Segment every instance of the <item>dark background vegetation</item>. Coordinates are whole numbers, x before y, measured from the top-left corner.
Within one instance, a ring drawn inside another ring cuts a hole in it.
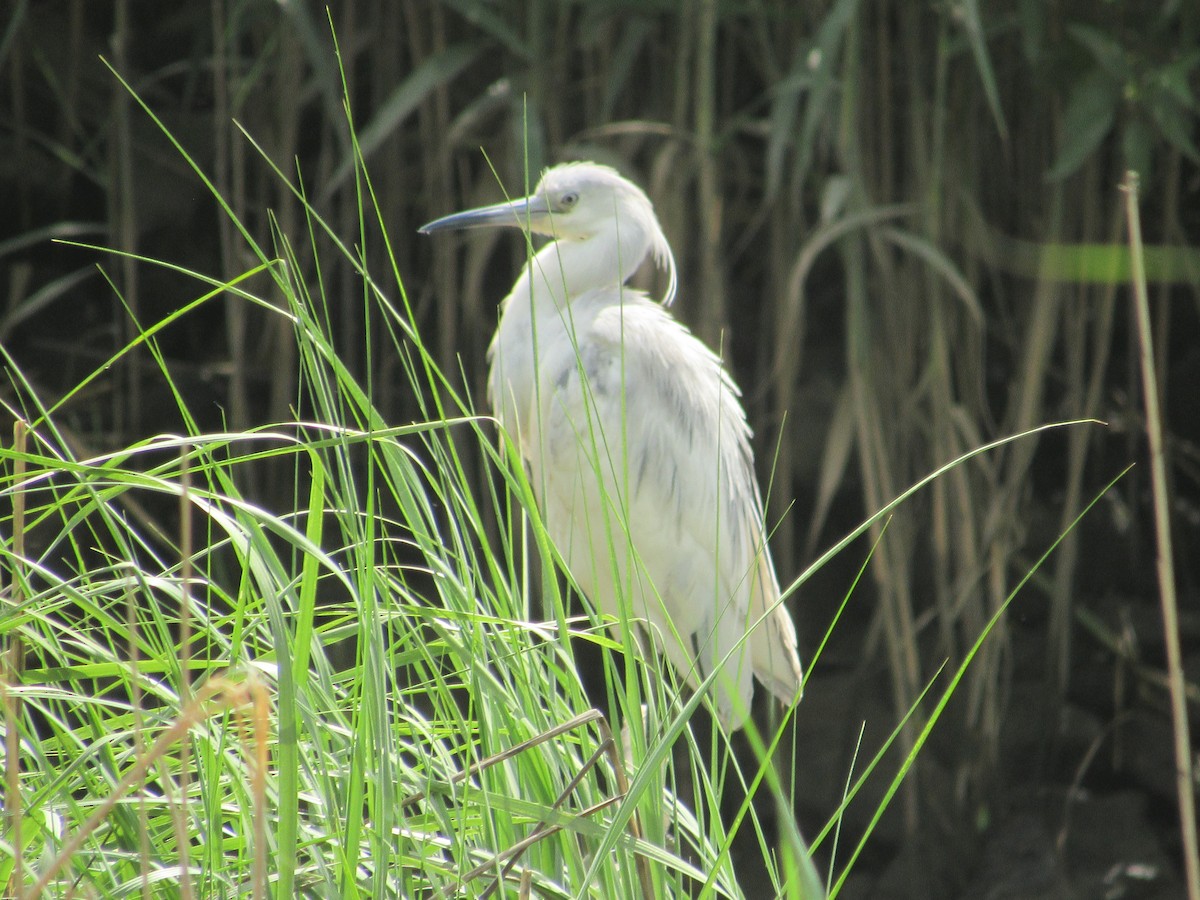
[[[367,0],[330,6],[358,131],[411,305],[439,363],[481,400],[486,345],[523,248],[510,234],[429,242],[415,228],[438,215],[521,192],[545,164],[582,157],[613,164],[648,189],[681,265],[678,315],[729,360],[744,391],[769,502],[780,578],[789,582],[830,542],[926,473],[981,443],[1049,421],[1092,417],[1108,423],[1044,433],[955,469],[894,516],[812,678],[800,717],[797,815],[808,828],[836,808],[863,721],[865,759],[947,661],[952,671],[998,606],[1054,538],[1129,462],[1138,464],[1067,537],[989,639],[843,896],[904,897],[1177,897],[1180,859],[1137,360],[1120,245],[1125,238],[1119,183],[1127,167],[1140,171],[1146,242],[1164,249],[1150,271],[1158,370],[1165,395],[1183,637],[1192,686],[1200,677],[1200,506],[1200,153],[1200,6],[1190,0],[956,2],[509,0]],[[397,424],[420,417],[386,341],[363,317],[362,284],[348,264],[305,239],[302,212],[234,122],[289,176],[299,170],[308,195],[348,244],[359,240],[357,189],[329,20],[315,1],[7,0],[0,53],[1,342],[42,400],[53,401],[147,326],[202,291],[189,277],[51,242],[52,237],[82,239],[229,279],[249,268],[226,215],[99,59],[106,57],[170,128],[261,242],[270,246],[270,212],[295,245],[334,267],[324,284],[342,284],[336,327],[345,360],[372,383],[378,405]],[[283,321],[234,298],[187,317],[161,336],[168,363],[206,428],[240,428],[293,418],[297,395],[293,336]],[[184,426],[153,364],[135,352],[73,399],[58,417],[83,455]],[[801,587],[792,606],[809,656],[870,547],[864,542]],[[287,472],[263,471],[256,492],[265,503],[291,498]],[[362,248],[371,270],[388,272],[387,249],[377,240]]]

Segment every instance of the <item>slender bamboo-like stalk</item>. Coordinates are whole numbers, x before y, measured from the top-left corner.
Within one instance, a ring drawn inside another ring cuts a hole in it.
[[[19,686],[22,675],[24,651],[20,633],[14,631],[7,653],[3,682],[5,727],[5,809],[7,813],[9,838],[13,854],[13,869],[8,888],[8,895],[20,900],[25,897],[22,826],[23,805],[20,788],[20,735],[21,697],[14,689]],[[25,502],[23,493],[19,490],[13,494],[12,543],[14,560],[22,560],[24,553]],[[19,483],[25,475],[25,461],[21,456],[26,450],[28,424],[19,418],[14,424],[14,450],[17,456],[14,462],[14,481]],[[16,570],[18,563],[14,562],[11,599],[14,607],[20,607],[24,594],[23,583]]]
[[[180,698],[185,711],[192,701],[191,663],[192,623],[191,619],[190,590],[194,542],[191,503],[191,471],[188,456],[190,446],[185,443],[180,450],[180,539],[179,544],[181,557],[179,626]],[[189,782],[192,757],[189,731],[185,729],[180,735],[180,769],[179,778],[180,794],[176,817],[179,839],[178,843],[181,880],[180,884],[181,896],[186,900],[194,896],[189,868],[190,845],[187,834]]]
[[[714,140],[716,126],[717,88],[716,83],[717,59],[717,10],[715,0],[707,0],[700,4],[697,26],[695,106],[694,115],[697,145],[698,204],[695,209],[700,247],[699,309],[698,330],[715,347],[722,343],[727,319],[721,249],[722,198],[718,183],[718,170]]]
[[[138,252],[137,198],[135,192],[134,143],[130,113],[130,98],[126,92],[114,92],[112,96],[111,117],[112,140],[109,160],[111,184],[109,196],[109,226],[120,249],[129,254]],[[123,389],[114,392],[114,420],[122,428],[135,432],[140,426],[139,419],[144,408],[141,379],[136,356],[130,356],[122,364]],[[136,332],[136,324],[140,317],[139,272],[132,255],[125,255],[119,261],[122,297],[130,315],[122,319],[120,339],[128,342]],[[115,4],[112,41],[114,63],[121,71],[128,71],[130,43],[134,40],[127,1]]]
[[[1153,341],[1142,252],[1142,243],[1137,196],[1137,173],[1126,172],[1123,184],[1131,250],[1131,270],[1139,343],[1147,435],[1150,454],[1150,469],[1157,548],[1157,564],[1163,620],[1175,744],[1176,774],[1181,833],[1189,900],[1200,900],[1200,847],[1197,836],[1189,730],[1178,620],[1161,413],[1154,359]]]
[[[130,689],[131,709],[134,725],[132,731],[134,742],[135,758],[141,758],[145,752],[146,726],[144,712],[144,692],[139,674],[141,662],[141,651],[138,640],[140,628],[139,615],[134,594],[128,591],[125,599],[126,603],[128,636],[127,651],[130,669]],[[151,882],[152,863],[147,785],[141,784],[137,790],[138,845],[141,900],[148,900],[152,897]]]
[[[213,117],[214,183],[224,196],[237,199],[231,183],[230,98],[228,40],[225,0],[211,0],[213,55],[212,63],[214,113]],[[249,426],[247,373],[248,367],[247,349],[248,312],[246,305],[231,297],[226,304],[225,326],[229,357],[228,406],[230,424],[237,429]],[[220,239],[221,261],[224,272],[229,276],[236,270],[236,247],[233,224],[227,217],[221,216],[216,223]]]

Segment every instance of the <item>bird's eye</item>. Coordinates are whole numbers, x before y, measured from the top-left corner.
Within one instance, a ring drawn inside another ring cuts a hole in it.
[[[572,191],[561,194],[560,201],[561,206],[565,209],[570,209],[579,201],[579,193]]]

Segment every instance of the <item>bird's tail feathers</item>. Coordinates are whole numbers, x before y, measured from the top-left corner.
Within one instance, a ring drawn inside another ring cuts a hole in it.
[[[752,633],[749,641],[754,675],[776,698],[786,705],[794,704],[802,694],[803,672],[798,655],[796,629],[784,604],[780,600],[780,590],[768,553],[759,553],[750,606],[751,621],[762,620]]]

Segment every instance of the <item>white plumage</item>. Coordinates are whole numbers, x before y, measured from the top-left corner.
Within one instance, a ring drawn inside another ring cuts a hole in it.
[[[447,216],[421,228],[422,232],[489,225],[519,226],[554,238],[536,254],[502,304],[499,326],[490,348],[489,399],[500,422],[520,447],[549,533],[575,579],[601,613],[641,618],[673,665],[694,688],[728,655],[717,681],[716,708],[726,728],[740,728],[749,712],[754,676],[785,704],[799,699],[802,678],[794,627],[783,605],[765,537],[763,514],[739,392],[715,355],[663,308],[673,300],[676,280],[674,258],[646,194],[609,167],[578,162],[548,169],[530,198]],[[650,254],[671,277],[663,305],[624,284]]]

